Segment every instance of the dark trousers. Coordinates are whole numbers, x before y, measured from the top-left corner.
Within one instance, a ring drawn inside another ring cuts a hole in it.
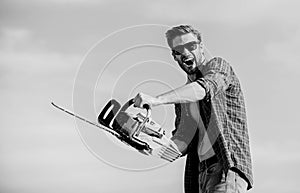
[[[202,169],[202,172],[200,168],[199,181],[199,192],[202,193],[245,193],[247,188],[247,182],[242,178],[235,172],[231,170],[229,170],[226,174],[222,167],[220,163],[217,162],[210,165],[206,168]]]

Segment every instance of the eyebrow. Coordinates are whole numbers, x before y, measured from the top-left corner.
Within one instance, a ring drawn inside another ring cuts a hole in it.
[[[186,43],[193,42],[198,42],[200,40],[196,39],[194,40],[188,40],[190,41]],[[172,41],[172,45],[175,45],[173,43]],[[181,45],[183,45],[182,43]],[[183,41],[182,40],[182,42],[183,42]]]
[[[172,49],[173,49],[177,47],[180,47],[186,45],[190,43],[199,43],[199,41],[195,40],[193,41],[191,41],[184,44],[178,45],[174,47],[173,45]]]

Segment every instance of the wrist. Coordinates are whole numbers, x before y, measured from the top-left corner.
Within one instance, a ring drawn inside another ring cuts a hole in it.
[[[158,106],[163,104],[163,101],[161,96],[157,96],[153,98],[155,99],[152,105],[153,106]]]

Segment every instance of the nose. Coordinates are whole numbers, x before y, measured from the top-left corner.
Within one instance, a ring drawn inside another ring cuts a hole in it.
[[[189,55],[190,53],[190,51],[186,48],[184,47],[182,51],[182,54],[185,55]]]
[[[186,59],[190,57],[191,53],[188,49],[184,48],[182,51],[181,55],[182,57],[182,59]]]

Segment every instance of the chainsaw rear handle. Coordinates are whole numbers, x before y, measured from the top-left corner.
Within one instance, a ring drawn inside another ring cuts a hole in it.
[[[148,111],[152,110],[151,109],[150,105],[149,104],[145,104],[141,107],[147,110]],[[134,104],[134,98],[131,99],[127,102],[130,102],[130,105]]]
[[[121,111],[125,111],[131,106],[134,104],[134,98],[131,99],[123,105],[120,111],[121,113]],[[149,104],[145,104],[144,103],[143,108],[147,110],[146,118],[145,120],[151,116],[151,109]]]

